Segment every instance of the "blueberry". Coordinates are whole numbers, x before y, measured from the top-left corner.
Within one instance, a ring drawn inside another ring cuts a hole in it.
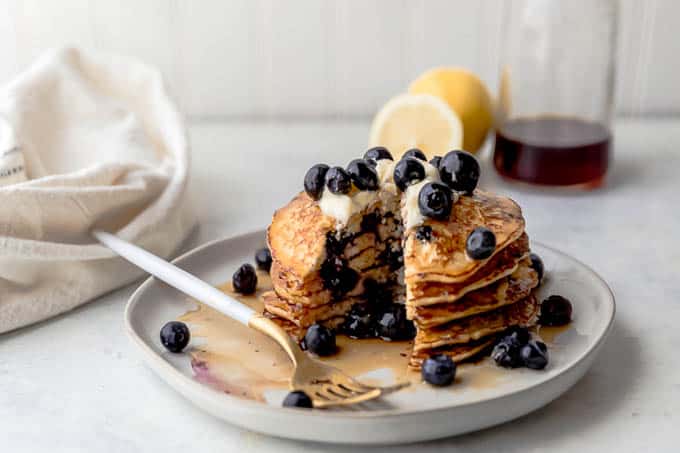
[[[175,353],[181,352],[188,344],[190,339],[190,332],[187,325],[185,323],[177,321],[172,321],[165,324],[160,331],[160,336],[161,342],[166,349]]]
[[[548,354],[546,345],[539,341],[532,340],[521,348],[520,352],[520,356],[523,363],[527,368],[538,370],[544,369],[548,363]]]
[[[334,298],[338,298],[350,291],[355,287],[359,279],[358,273],[349,267],[345,261],[337,257],[330,256],[322,265],[320,271],[320,275],[326,288],[330,290]]]
[[[355,304],[347,315],[342,327],[342,332],[352,338],[366,338],[374,336],[373,317],[371,311],[365,302],[361,304]]]
[[[271,268],[272,262],[272,257],[269,249],[266,247],[256,251],[255,257],[255,261],[258,268],[259,269],[269,272]]]
[[[421,188],[418,199],[418,205],[421,213],[427,217],[438,220],[445,220],[449,218],[453,204],[452,193],[450,189],[443,184],[435,182],[431,182],[426,184]]]
[[[466,252],[469,257],[476,260],[482,260],[490,257],[494,252],[496,245],[496,239],[494,233],[485,227],[477,227],[469,235],[466,242]]]
[[[496,364],[505,368],[516,368],[522,366],[522,362],[520,356],[520,346],[502,341],[499,341],[494,347],[491,354],[492,359],[496,362]]]
[[[384,147],[375,147],[367,150],[363,157],[368,160],[375,161],[384,159],[393,160],[391,153]]]
[[[380,224],[380,217],[376,212],[372,212],[367,214],[362,218],[360,228],[362,233],[366,233],[371,232],[376,233],[378,229],[378,225]]]
[[[544,265],[542,259],[536,254],[531,252],[530,257],[531,263],[530,267],[534,269],[537,272],[539,284],[540,284],[544,275]]]
[[[413,323],[406,318],[406,309],[404,305],[400,304],[391,304],[383,313],[378,316],[376,324],[376,332],[378,336],[388,341],[395,340],[395,341],[412,339],[415,335],[415,327]]]
[[[477,185],[480,174],[480,167],[476,158],[471,154],[464,151],[451,151],[442,158],[439,168],[441,180],[453,190],[471,195]]]
[[[447,386],[452,384],[455,378],[456,370],[456,364],[450,357],[444,354],[438,354],[428,358],[422,363],[421,372],[422,378],[429,384],[437,386]]]
[[[328,165],[322,164],[317,164],[310,168],[307,172],[304,179],[304,187],[305,191],[313,200],[320,200],[324,187],[326,174],[329,169]]]
[[[310,408],[314,407],[311,399],[305,392],[301,391],[294,391],[287,394],[283,402],[283,406],[286,407]]]
[[[416,233],[416,239],[417,239],[423,242],[428,242],[431,240],[432,236],[432,229],[430,226],[426,225],[422,225],[417,228]]]
[[[305,343],[309,351],[319,356],[326,356],[334,354],[336,351],[336,338],[335,334],[331,329],[319,324],[314,324],[308,328],[304,338]]]
[[[350,175],[341,167],[332,167],[327,172],[325,178],[327,188],[334,194],[346,194],[350,192],[352,183]]]
[[[560,326],[568,324],[571,320],[573,310],[571,302],[562,296],[556,295],[551,295],[542,302],[539,319],[539,324],[546,326]]]
[[[427,159],[425,155],[420,149],[414,148],[407,151],[403,154],[402,159],[409,158],[415,158],[423,161],[427,161]]]
[[[348,165],[347,170],[355,186],[360,190],[368,190],[373,191],[378,189],[378,178],[374,169],[363,159],[355,159]]]
[[[393,302],[393,295],[391,289],[385,284],[380,284],[372,279],[368,278],[363,281],[364,291],[364,297],[372,311],[375,312],[382,310]],[[353,307],[366,308],[367,304],[357,304]]]
[[[386,250],[385,256],[385,260],[389,266],[390,271],[395,271],[403,267],[403,254],[401,250],[393,248],[390,245]]]
[[[439,168],[441,161],[442,158],[439,156],[434,156],[429,162],[432,166],[438,169],[440,169]]]
[[[531,339],[531,335],[529,331],[526,327],[516,326],[511,326],[506,329],[501,333],[499,337],[501,342],[503,342],[514,345],[519,346],[523,346],[527,344]]]
[[[419,182],[425,178],[425,170],[422,164],[417,159],[411,158],[404,158],[395,165],[393,176],[394,182],[401,191],[405,191],[408,186]]]
[[[249,264],[244,264],[238,268],[232,277],[232,284],[235,291],[245,295],[254,293],[256,289],[258,280],[257,277],[256,272],[253,266]]]

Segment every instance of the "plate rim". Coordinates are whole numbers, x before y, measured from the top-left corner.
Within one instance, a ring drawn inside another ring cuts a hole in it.
[[[146,278],[130,296],[124,310],[124,323],[127,336],[144,354],[145,361],[155,362],[148,364],[156,374],[160,374],[156,366],[166,370],[173,381],[184,385],[188,385],[205,394],[217,394],[226,399],[227,404],[231,403],[247,407],[250,411],[271,413],[273,410],[280,414],[329,419],[339,418],[344,419],[390,419],[427,413],[432,414],[488,403],[492,401],[511,397],[547,384],[576,369],[598,351],[611,332],[616,314],[616,303],[613,291],[604,279],[592,268],[578,259],[555,248],[538,241],[531,241],[535,245],[567,258],[587,270],[604,288],[611,308],[606,326],[596,340],[566,368],[553,376],[544,376],[527,387],[514,390],[500,395],[488,396],[481,399],[459,404],[434,408],[400,409],[383,409],[368,411],[333,411],[321,410],[301,411],[296,408],[281,407],[237,397],[227,393],[219,392],[185,375],[151,348],[137,333],[132,324],[131,314],[141,299],[141,295],[155,283],[167,285],[152,275]],[[182,261],[220,243],[248,236],[264,235],[267,229],[259,229],[211,240],[199,245],[175,258],[170,262],[180,266]],[[166,376],[160,376],[161,380],[167,381]],[[188,399],[186,394],[178,392]]]

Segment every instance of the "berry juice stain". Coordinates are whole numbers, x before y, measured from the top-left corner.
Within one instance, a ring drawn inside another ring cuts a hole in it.
[[[575,118],[557,117],[538,117],[534,118],[522,118],[508,121],[497,131],[494,155],[494,164],[498,172],[504,177],[536,184],[558,186],[580,185],[586,188],[595,188],[602,184],[608,167],[611,137],[608,129],[601,124]]]

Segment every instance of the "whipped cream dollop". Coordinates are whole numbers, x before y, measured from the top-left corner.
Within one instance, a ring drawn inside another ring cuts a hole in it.
[[[402,207],[402,220],[405,231],[424,223],[425,219],[419,207],[419,195],[422,188],[427,184],[431,182],[441,182],[438,169],[429,163],[421,161],[425,171],[425,178],[421,181],[406,188],[404,195]],[[457,192],[452,193],[454,204],[457,200]]]
[[[394,182],[393,174],[396,162],[388,159],[382,159],[377,161],[375,169],[378,177],[379,187],[378,191],[354,191],[349,194],[335,194],[325,189],[319,202],[320,208],[324,214],[336,219],[339,227],[345,226],[354,214],[362,212],[369,206],[379,201],[385,206],[393,205],[394,198],[400,196],[399,190]],[[423,186],[431,182],[441,182],[439,171],[428,162],[420,161],[425,170],[425,178],[421,181],[408,187],[403,194],[401,208],[402,222],[406,231],[423,223],[425,219],[420,210],[418,202],[419,194]],[[454,204],[458,199],[458,195],[454,190],[452,194]]]
[[[339,226],[346,226],[352,215],[363,211],[371,204],[377,200],[379,191],[357,191],[352,194],[347,195],[343,194],[335,194],[325,189],[319,202],[319,206],[322,212],[326,215],[335,218]]]

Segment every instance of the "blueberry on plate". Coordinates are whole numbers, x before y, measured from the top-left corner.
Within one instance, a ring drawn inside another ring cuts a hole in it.
[[[471,154],[464,151],[456,150],[448,153],[442,158],[439,168],[441,180],[453,190],[471,195],[476,187],[480,176],[480,167],[476,158]]]
[[[272,257],[269,249],[266,247],[256,251],[255,256],[255,261],[258,268],[267,272],[269,272],[271,268],[272,262]]]
[[[523,346],[527,344],[531,339],[531,335],[529,331],[526,327],[518,326],[510,326],[503,331],[499,336],[501,342],[503,342],[514,345],[519,346]]]
[[[516,368],[523,365],[520,355],[520,346],[508,342],[500,341],[494,346],[491,355],[492,359],[500,366],[506,368]]]
[[[421,374],[423,379],[429,384],[437,386],[447,386],[452,384],[455,378],[456,370],[456,364],[448,355],[442,354],[438,354],[425,359],[421,367]]]
[[[399,161],[395,166],[393,176],[394,181],[396,185],[401,191],[405,191],[408,186],[422,181],[425,177],[425,170],[421,162],[414,158],[406,158]]]
[[[341,167],[332,167],[327,172],[325,178],[327,188],[334,194],[346,194],[350,192],[352,183],[350,175]]]
[[[374,335],[373,316],[366,304],[355,304],[347,315],[342,327],[342,332],[346,335],[352,338],[359,339],[373,337]]]
[[[283,402],[283,407],[311,408],[314,406],[311,399],[305,392],[301,391],[293,391],[288,393]]]
[[[538,281],[540,285],[544,275],[544,265],[542,260],[536,253],[531,253],[530,258],[531,262],[530,267],[536,271],[538,275]]]
[[[355,159],[350,162],[347,168],[347,170],[355,186],[360,190],[368,190],[373,191],[378,189],[378,176],[374,169],[363,159]]]
[[[363,155],[364,159],[369,160],[376,162],[383,159],[393,160],[393,156],[391,154],[387,149],[388,148],[378,146],[378,147],[371,148]]]
[[[431,226],[427,225],[422,225],[417,228],[416,233],[416,239],[417,239],[422,242],[429,242],[432,238],[432,230]]]
[[[232,284],[235,291],[241,294],[247,295],[255,292],[258,280],[257,277],[256,272],[253,266],[249,264],[242,264],[234,273],[232,277]]]
[[[336,351],[336,337],[334,332],[330,329],[320,324],[314,324],[308,328],[304,338],[307,350],[319,356],[326,356],[334,354]]]
[[[573,311],[571,302],[562,296],[556,295],[552,295],[542,301],[538,323],[544,326],[562,326],[568,324],[571,320]]]
[[[531,369],[540,370],[545,368],[548,363],[548,357],[547,346],[542,342],[532,340],[522,347],[520,351],[520,356],[524,366]]]
[[[181,352],[188,344],[190,340],[190,332],[188,327],[185,323],[177,321],[172,321],[165,324],[160,331],[160,340],[164,347],[168,350],[175,353]]]
[[[429,162],[432,166],[438,169],[439,169],[440,164],[442,159],[441,156],[434,156]]]
[[[390,304],[385,311],[378,315],[375,327],[377,336],[389,341],[393,341],[408,340],[414,338],[416,333],[414,323],[406,318],[406,307],[402,304]]]
[[[427,159],[424,153],[420,149],[414,148],[407,151],[403,154],[402,159],[409,158],[415,158],[423,161],[427,161]]]
[[[490,257],[494,252],[496,245],[496,239],[494,233],[485,227],[476,227],[469,235],[466,242],[466,252],[469,257],[475,260],[482,260]]]
[[[421,188],[418,199],[418,205],[421,213],[427,217],[438,220],[445,220],[449,218],[453,204],[452,193],[450,189],[443,184],[435,182],[431,182],[426,184]]]
[[[322,164],[318,164],[311,167],[307,172],[304,179],[304,188],[306,193],[314,200],[319,200],[321,197],[325,183],[326,174],[329,168],[328,165]]]

